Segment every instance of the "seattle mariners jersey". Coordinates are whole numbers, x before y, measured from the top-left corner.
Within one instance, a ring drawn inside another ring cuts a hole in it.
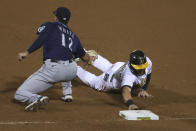
[[[29,54],[30,53],[36,50],[42,46],[43,46],[43,54],[44,60],[48,59],[63,60],[69,60],[73,58],[74,57],[83,57],[85,54],[85,52],[77,36],[64,24],[60,22],[46,22],[40,26],[37,32],[37,33],[39,36],[38,38],[32,45],[28,50]]]
[[[44,62],[40,69],[38,70],[30,76],[24,82],[17,90],[14,96],[15,100],[29,104],[25,108],[26,111],[36,111],[41,106],[48,104],[49,100],[48,96],[43,96],[38,94],[52,87],[56,82],[62,82],[63,94],[61,98],[62,100],[66,101],[67,98],[72,100],[71,93],[72,95],[72,86],[71,81],[76,77],[77,73],[77,63],[71,59],[76,57],[83,58],[87,62],[89,57],[84,57],[86,53],[81,44],[78,38],[66,25],[69,21],[71,13],[66,7],[60,7],[52,13],[56,16],[58,22],[47,22],[43,24],[39,27],[37,32],[38,36],[31,46],[29,47],[27,51],[21,52],[18,56],[19,60],[23,60],[27,56],[41,47],[43,47],[43,58]]]

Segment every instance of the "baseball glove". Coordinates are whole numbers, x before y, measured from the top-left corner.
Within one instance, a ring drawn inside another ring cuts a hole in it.
[[[94,50],[89,50],[85,52],[89,55],[89,58],[88,65],[92,65],[94,62],[98,57],[98,53]]]

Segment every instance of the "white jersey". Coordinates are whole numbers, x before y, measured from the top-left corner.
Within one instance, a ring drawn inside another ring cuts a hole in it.
[[[137,85],[141,87],[146,83],[146,81],[147,75],[151,73],[152,69],[152,63],[148,57],[147,56],[147,61],[149,64],[145,71],[145,74],[141,76],[137,76],[132,73],[128,65],[128,63],[122,62],[118,62],[112,65],[112,67],[104,74],[108,74],[109,75],[108,79],[110,80],[105,81],[105,87],[106,89],[109,88],[117,89],[123,87],[123,86],[127,86],[132,87]]]
[[[90,85],[90,87],[99,91],[115,89],[119,89],[124,86],[127,86],[132,87],[136,85],[143,86],[146,82],[147,73],[148,74],[150,74],[152,69],[152,63],[148,57],[147,56],[147,61],[149,64],[145,71],[145,74],[141,76],[135,76],[131,71],[128,65],[128,63],[122,62],[118,62],[114,64],[110,63],[108,60],[103,57],[99,55],[98,54],[98,59],[95,60],[93,64],[93,66],[97,68],[103,72],[104,73],[99,76],[97,76],[85,70],[79,66],[78,67],[77,75],[82,81],[88,85]]]

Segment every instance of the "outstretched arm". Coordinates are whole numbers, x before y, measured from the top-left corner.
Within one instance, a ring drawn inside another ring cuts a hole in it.
[[[28,55],[41,47],[46,39],[47,39],[48,35],[47,33],[40,35],[29,48],[27,51],[21,52],[18,54],[18,60],[21,61],[28,56]]]
[[[83,57],[81,57],[82,61],[86,62],[88,65],[92,65],[96,58],[97,59],[97,54],[94,54],[92,52],[89,53],[87,50],[86,54]],[[92,50],[91,50],[92,51]],[[94,51],[94,50],[93,51]]]
[[[131,88],[128,86],[123,86],[122,89],[122,96],[124,100],[124,104],[125,103],[129,106],[129,110],[135,110],[139,109],[137,105],[135,105],[132,99],[131,92]]]
[[[31,53],[35,51],[41,47],[44,43],[45,39],[46,41],[49,35],[49,32],[52,31],[53,27],[54,26],[50,23],[48,22],[46,23],[45,23],[39,28],[37,33],[39,36],[37,38],[29,48],[25,51],[18,54],[18,60],[21,61],[25,58]]]
[[[151,77],[151,73],[147,75],[146,82],[142,88],[143,90],[147,90],[147,88],[150,82]]]
[[[139,93],[138,94],[139,97],[148,98],[152,97],[152,95],[151,95],[146,91],[148,86],[150,82],[151,77],[151,73],[147,75],[146,82]]]

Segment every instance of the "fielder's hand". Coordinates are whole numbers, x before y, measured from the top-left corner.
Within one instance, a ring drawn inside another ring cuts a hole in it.
[[[138,110],[139,108],[137,105],[133,104],[131,105],[129,105],[129,110]]]
[[[22,52],[18,54],[18,60],[21,61],[28,56],[29,52],[28,54],[28,51],[24,51],[26,52]]]
[[[153,96],[148,93],[144,90],[142,90],[138,93],[138,97],[147,98],[152,98]]]

